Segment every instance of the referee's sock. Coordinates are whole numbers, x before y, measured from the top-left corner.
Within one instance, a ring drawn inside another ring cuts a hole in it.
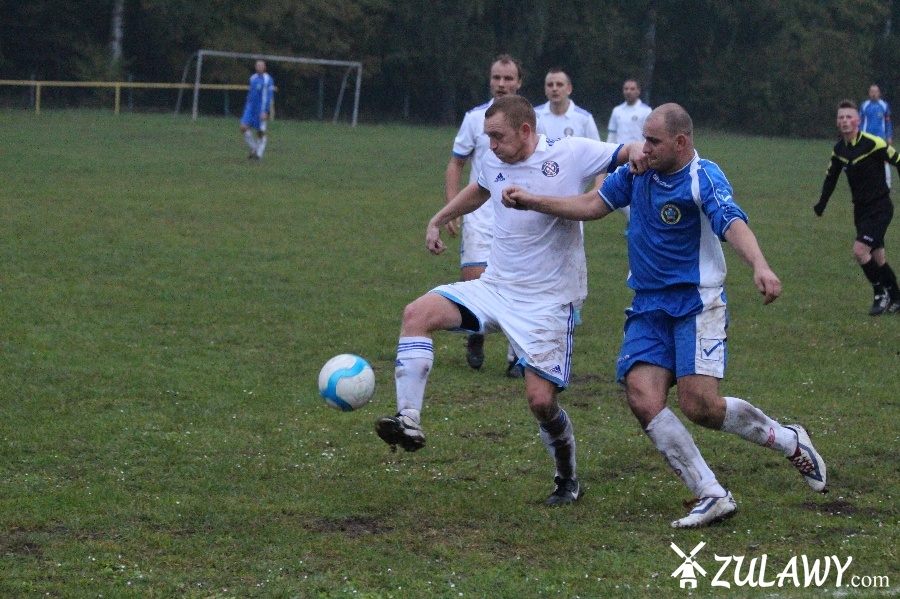
[[[900,289],[898,289],[898,285],[896,275],[887,262],[879,267],[881,285],[894,303],[900,300]]]
[[[873,286],[874,294],[877,296],[882,294],[884,284],[882,277],[882,267],[879,266],[874,259],[870,259],[867,263],[860,265],[866,277]],[[889,266],[888,269],[890,271]]]

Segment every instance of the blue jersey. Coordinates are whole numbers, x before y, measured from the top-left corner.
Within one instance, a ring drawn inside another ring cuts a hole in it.
[[[665,175],[653,169],[641,175],[631,175],[627,165],[619,168],[606,179],[599,193],[610,208],[615,209],[631,205],[628,241],[629,271],[628,285],[637,292],[666,292],[660,297],[673,299],[685,291],[684,301],[699,302],[698,287],[721,287],[725,280],[726,266],[721,244],[724,234],[735,219],[747,221],[747,216],[733,200],[731,186],[717,165],[698,156],[696,152],[691,162],[675,173]],[[688,306],[667,305],[665,310],[671,313],[690,311]]]
[[[259,130],[261,121],[260,116],[263,113],[269,113],[274,91],[274,82],[272,77],[267,73],[260,74],[256,73],[250,77],[249,86],[245,107],[241,122],[244,124]]]
[[[871,134],[886,140],[892,139],[892,126],[889,106],[884,100],[880,99],[876,101],[867,100],[862,103],[860,107],[860,114],[861,120],[860,129],[864,132]]]

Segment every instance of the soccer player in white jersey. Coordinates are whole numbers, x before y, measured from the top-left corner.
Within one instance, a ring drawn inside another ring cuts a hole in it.
[[[643,126],[646,119],[652,109],[640,99],[641,93],[641,87],[636,79],[628,79],[623,84],[623,94],[625,101],[621,104],[615,106],[611,114],[608,126],[607,142],[614,143],[620,143],[643,142]],[[630,205],[620,209],[627,219],[630,219]]]
[[[405,306],[395,366],[397,415],[381,417],[376,423],[377,434],[393,448],[417,451],[426,445],[420,421],[426,384],[434,362],[433,332],[439,330],[479,333],[503,331],[519,356],[516,367],[523,372],[528,405],[539,424],[539,435],[555,462],[555,490],[546,501],[551,507],[576,502],[583,492],[576,475],[574,430],[567,414],[557,402],[557,394],[568,385],[574,333],[574,304],[586,296],[586,262],[579,222],[532,212],[506,209],[501,203],[502,190],[510,184],[526,186],[540,193],[580,194],[596,175],[626,161],[626,154],[641,156],[639,143],[628,148],[573,136],[552,142],[536,132],[536,116],[529,102],[520,96],[510,95],[496,99],[485,115],[484,129],[490,140],[491,152],[487,153],[477,181],[468,185],[430,219],[426,231],[426,248],[437,255],[446,249],[440,237],[442,226],[485,205],[493,214],[493,236],[487,268],[480,278],[437,287]]]
[[[266,132],[274,89],[274,80],[266,71],[266,62],[258,59],[255,63],[255,73],[249,78],[249,88],[240,124],[240,128],[250,149],[249,159],[254,160],[261,159],[267,143]]]
[[[573,86],[568,75],[561,68],[552,68],[545,77],[545,92],[548,102],[534,108],[538,119],[538,132],[546,135],[548,139],[557,139],[570,136],[583,137],[600,141],[601,139],[593,115],[588,111],[576,105],[570,97],[573,91]]]
[[[465,164],[471,159],[469,184],[475,182],[480,172],[484,156],[490,148],[489,140],[484,131],[484,113],[497,98],[517,93],[522,84],[522,69],[519,61],[506,53],[496,57],[490,68],[490,88],[492,100],[467,112],[454,142],[451,158],[445,171],[445,196],[448,203],[459,193]],[[463,223],[460,249],[461,269],[461,281],[478,279],[487,267],[492,237],[493,214],[489,207],[485,206],[466,215]],[[475,369],[480,369],[484,360],[484,334],[475,333],[468,336],[466,354],[468,364]],[[507,375],[516,378],[520,372],[513,367],[517,358],[510,344],[507,351]],[[448,232],[453,237],[457,236],[459,220],[446,223]]]
[[[738,508],[732,494],[717,481],[681,420],[665,405],[669,388],[676,384],[680,409],[693,423],[738,435],[746,440],[781,452],[798,469],[814,492],[826,491],[826,464],[812,446],[808,432],[800,425],[782,425],[743,399],[719,396],[718,384],[725,372],[727,313],[724,285],[726,266],[720,240],[726,240],[753,271],[754,282],[767,304],[779,297],[782,283],[767,264],[744,213],[733,200],[731,186],[716,164],[700,158],[694,149],[692,120],[678,104],[665,104],[652,111],[643,128],[649,170],[639,176],[621,168],[606,178],[600,192],[584,194],[579,198],[539,196],[517,187],[504,191],[504,205],[572,219],[600,219],[623,205],[632,205],[631,232],[628,237],[630,273],[628,283],[634,291],[633,303],[626,312],[625,333],[616,373],[625,384],[628,404],[652,442],[698,500],[686,517],[671,522],[676,529],[706,526],[733,516]]]
[[[556,67],[551,69],[545,77],[545,92],[548,102],[536,107],[535,111],[538,119],[537,130],[551,140],[570,136],[581,137],[601,141],[599,132],[592,114],[588,111],[578,106],[570,98],[573,91],[573,87],[570,77],[560,68]],[[577,325],[582,324],[581,311],[582,306],[578,305],[576,309],[575,320]],[[601,174],[594,181],[594,188],[598,190],[605,175]]]

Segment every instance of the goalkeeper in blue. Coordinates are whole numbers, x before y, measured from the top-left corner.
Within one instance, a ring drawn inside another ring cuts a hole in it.
[[[720,396],[718,386],[725,373],[728,316],[724,286],[726,265],[721,243],[724,239],[753,270],[754,283],[768,305],[781,294],[781,282],[768,265],[748,224],[746,215],[733,200],[731,187],[718,165],[699,157],[694,148],[692,119],[678,104],[665,104],[652,111],[644,124],[644,151],[650,169],[639,175],[621,167],[608,177],[599,191],[570,197],[537,196],[518,187],[508,187],[503,194],[504,205],[574,220],[601,219],[620,207],[632,206],[628,247],[630,273],[628,284],[634,291],[633,303],[626,311],[625,336],[618,361],[617,378],[625,384],[629,407],[654,445],[695,496],[693,509],[684,517],[672,522],[674,528],[700,528],[731,517],[737,512],[736,500],[711,471],[683,422],[666,406],[669,389],[675,385],[681,410],[690,421],[705,427],[735,434],[748,441],[781,452],[800,472],[813,491],[826,492],[826,464],[812,445],[808,432],[800,425],[782,425],[743,399]]]
[[[258,59],[255,64],[255,73],[250,77],[248,94],[240,124],[240,130],[243,134],[250,149],[248,158],[252,160],[258,160],[262,158],[266,145],[266,131],[274,89],[274,80],[266,71],[266,62]]]

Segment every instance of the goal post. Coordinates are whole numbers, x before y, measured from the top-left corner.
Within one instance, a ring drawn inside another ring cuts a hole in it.
[[[198,117],[200,84],[204,56],[259,60],[270,62],[283,62],[346,68],[341,84],[332,121],[337,123],[350,74],[356,72],[355,92],[351,120],[351,127],[357,125],[362,76],[362,63],[357,61],[348,61],[314,58],[270,55],[253,53],[230,52],[211,50],[200,50],[189,58],[185,66],[182,78],[182,84],[186,83],[191,62],[196,60],[196,66],[193,90],[192,121]],[[182,92],[180,89],[176,109],[176,114],[180,111]]]

